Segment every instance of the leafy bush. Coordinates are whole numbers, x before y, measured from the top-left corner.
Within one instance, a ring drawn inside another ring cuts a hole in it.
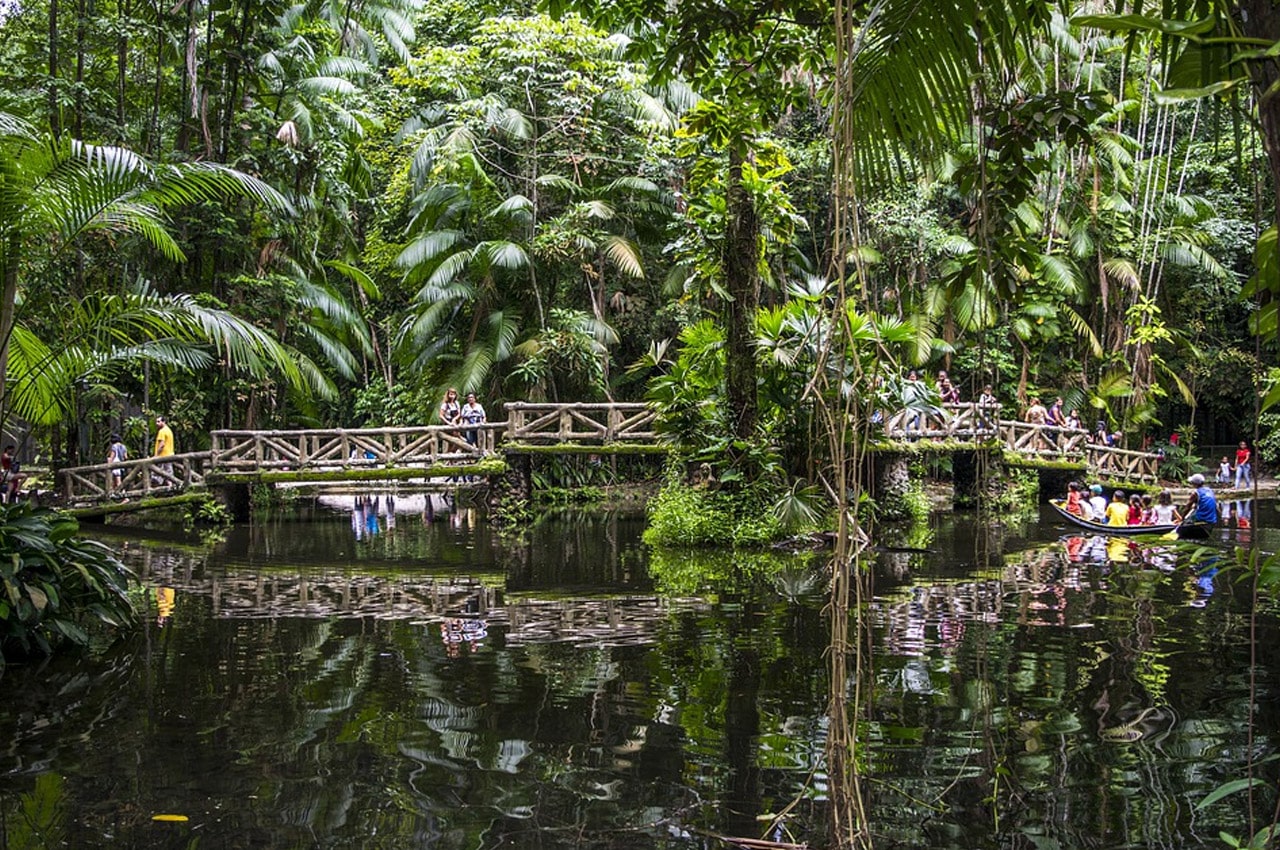
[[[696,547],[707,546],[760,546],[777,540],[784,536],[784,529],[777,513],[758,489],[727,491],[706,489],[690,486],[679,480],[669,480],[660,492],[648,505],[648,526],[643,534],[645,542],[653,546]]]
[[[78,537],[79,525],[74,519],[25,503],[0,507],[0,575],[4,592],[0,599],[0,659],[50,653],[63,644],[87,645],[91,639],[89,629],[96,626],[119,630],[136,624],[137,616],[127,592],[134,575],[102,544]]]

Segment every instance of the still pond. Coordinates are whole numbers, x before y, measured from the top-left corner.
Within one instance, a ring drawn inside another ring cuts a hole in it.
[[[144,579],[146,629],[93,660],[67,659],[5,670],[0,708],[0,845],[4,848],[685,848],[722,847],[722,834],[823,846],[826,836],[827,584],[824,561],[779,553],[735,559],[725,552],[678,556],[646,551],[639,516],[599,512],[549,516],[519,538],[503,538],[476,516],[437,497],[330,497],[207,539],[97,531]],[[1252,603],[1251,585],[1234,566],[1236,545],[1280,550],[1280,522],[1274,504],[1242,505],[1201,555],[1168,544],[1074,537],[1050,516],[1001,528],[965,514],[939,514],[911,552],[883,552],[876,561],[857,753],[877,848],[1083,848],[1226,847],[1218,833],[1246,834],[1251,821],[1245,793],[1200,804],[1224,783],[1256,776],[1275,786],[1280,738],[1280,636],[1273,602]],[[1255,829],[1270,821],[1277,800],[1265,787],[1254,799]]]

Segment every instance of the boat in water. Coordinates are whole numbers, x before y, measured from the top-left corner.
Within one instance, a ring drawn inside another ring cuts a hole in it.
[[[1205,523],[1187,522],[1152,525],[1136,525],[1114,526],[1086,519],[1081,516],[1066,511],[1064,500],[1051,500],[1050,504],[1061,517],[1071,523],[1099,534],[1117,536],[1150,535],[1164,535],[1175,533],[1179,539],[1206,540],[1213,526]]]

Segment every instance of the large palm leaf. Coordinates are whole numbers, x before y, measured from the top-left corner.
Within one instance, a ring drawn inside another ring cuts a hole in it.
[[[91,249],[97,236],[110,243],[124,234],[135,236],[167,258],[180,262],[184,256],[168,230],[168,210],[198,203],[245,197],[279,212],[292,210],[284,197],[259,179],[213,163],[154,165],[130,150],[40,135],[18,118],[0,114],[0,359],[0,420],[10,407],[20,408],[34,420],[45,421],[65,401],[55,397],[69,379],[118,358],[151,356],[145,345],[212,344],[228,365],[261,374],[272,369],[297,388],[324,393],[328,389],[300,359],[260,329],[225,312],[209,310],[187,296],[174,296],[167,301],[110,308],[76,315],[71,339],[44,340],[51,356],[42,356],[29,332],[21,329],[22,270],[42,266],[70,248]],[[9,349],[15,337],[22,343],[19,358],[10,366]],[[17,381],[21,394],[10,393],[10,379]],[[189,368],[200,364],[199,357],[185,361]],[[176,346],[167,355],[181,360]],[[164,349],[152,348],[157,357]]]

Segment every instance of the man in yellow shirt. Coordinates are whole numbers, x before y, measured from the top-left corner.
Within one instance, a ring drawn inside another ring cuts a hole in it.
[[[1112,500],[1106,508],[1107,526],[1128,526],[1129,510],[1124,491],[1116,490],[1113,494]]]
[[[174,435],[163,416],[157,416],[155,421],[158,428],[153,451],[153,457],[168,457],[175,454],[175,448]],[[172,478],[172,463],[156,463],[154,469],[162,474],[152,476],[152,484],[156,486],[166,486],[177,483]]]

